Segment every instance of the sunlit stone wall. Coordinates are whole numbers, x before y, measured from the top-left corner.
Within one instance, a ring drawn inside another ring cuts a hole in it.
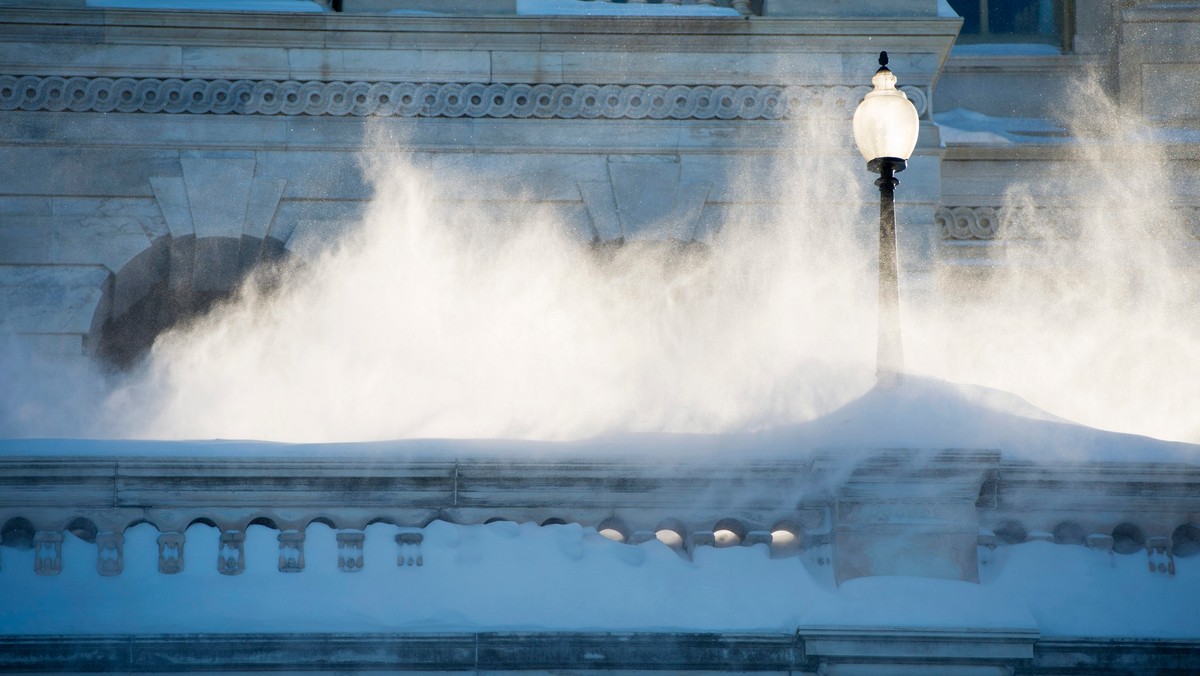
[[[74,356],[97,350],[103,328],[152,294],[172,293],[177,305],[205,305],[205,293],[225,293],[254,261],[278,254],[308,256],[358,223],[373,192],[362,161],[373,153],[402,152],[435,177],[466,171],[479,180],[442,182],[437,197],[519,217],[523,200],[551,209],[585,241],[607,242],[649,238],[703,241],[728,220],[752,221],[762,209],[789,200],[787,183],[769,179],[781,157],[797,149],[793,126],[801,116],[832,120],[844,152],[851,153],[849,118],[884,47],[923,120],[922,141],[901,190],[901,242],[912,280],[926,274],[934,240],[933,213],[940,196],[938,134],[929,117],[932,88],[958,27],[958,18],[937,17],[936,5],[907,7],[892,20],[852,15],[829,31],[829,17],[724,15],[679,17],[421,16],[371,15],[367,6],[338,13],[258,13],[23,7],[11,2],[0,19],[0,179],[0,286],[4,328],[35,352]],[[846,203],[845,209],[862,209],[865,233],[873,226],[872,204]]]

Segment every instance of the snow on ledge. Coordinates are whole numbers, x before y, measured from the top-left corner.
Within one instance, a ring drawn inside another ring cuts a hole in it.
[[[599,0],[517,0],[517,15],[548,16],[664,16],[670,17],[684,16],[725,17],[742,18],[741,14],[734,9],[699,5],[647,4],[616,4]]]
[[[334,631],[338,632],[569,631],[677,631],[792,632],[805,627],[872,627],[1038,631],[1043,636],[1199,638],[1200,558],[1178,558],[1175,576],[1147,573],[1145,554],[1119,555],[1078,546],[1034,542],[999,548],[981,571],[981,583],[894,576],[856,579],[834,588],[816,554],[772,559],[764,545],[726,548],[698,547],[689,561],[656,540],[637,545],[620,544],[576,524],[544,526],[506,522],[468,526],[436,521],[423,528],[423,566],[396,566],[396,526],[379,523],[365,528],[365,567],[351,574],[338,571],[336,531],[318,522],[309,526],[304,546],[307,563],[301,573],[279,572],[277,530],[252,525],[245,533],[245,572],[236,576],[220,575],[215,564],[219,531],[197,523],[186,531],[186,563],[177,575],[157,573],[157,529],[144,522],[125,531],[123,573],[114,577],[100,577],[96,567],[97,548],[68,533],[62,543],[62,573],[52,577],[34,574],[34,550],[2,547],[0,618],[5,635]]]
[[[323,7],[310,0],[86,0],[87,7],[113,9],[180,10],[209,11],[295,12],[309,13],[326,11]]]

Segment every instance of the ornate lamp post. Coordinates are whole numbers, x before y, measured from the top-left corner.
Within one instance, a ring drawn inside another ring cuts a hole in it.
[[[916,110],[904,93],[896,88],[896,78],[887,67],[887,52],[880,52],[880,67],[872,79],[874,89],[866,95],[855,111],[853,125],[855,141],[870,170],[881,175],[875,182],[880,191],[879,279],[877,366],[877,379],[880,385],[894,385],[899,383],[903,369],[903,355],[900,326],[894,195],[895,186],[900,182],[893,175],[904,170],[916,144],[919,130],[919,119]]]

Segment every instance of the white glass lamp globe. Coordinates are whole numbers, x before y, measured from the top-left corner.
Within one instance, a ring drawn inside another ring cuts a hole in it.
[[[855,111],[853,119],[853,133],[858,150],[868,162],[882,158],[909,159],[915,147],[919,131],[919,117],[915,108],[904,93],[895,87],[897,80],[893,73],[884,66],[879,69],[872,79],[874,89],[866,95]],[[881,61],[886,63],[886,57],[881,57]]]

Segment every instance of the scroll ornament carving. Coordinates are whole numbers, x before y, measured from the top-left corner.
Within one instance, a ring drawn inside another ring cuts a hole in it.
[[[935,213],[935,225],[941,230],[943,240],[1069,240],[1081,237],[1087,222],[1098,217],[1082,209],[1038,207],[946,206],[939,206]],[[1143,214],[1133,210],[1126,214],[1117,212],[1116,222],[1135,224],[1126,231],[1137,236],[1156,238],[1187,238],[1200,239],[1200,206],[1175,207],[1164,223],[1157,219],[1147,219]]]
[[[791,86],[548,84],[375,82],[76,77],[0,75],[0,110],[199,114],[488,118],[774,120],[806,115],[849,117],[868,87],[832,85]],[[902,87],[922,116],[927,112],[927,96],[921,86]]]

